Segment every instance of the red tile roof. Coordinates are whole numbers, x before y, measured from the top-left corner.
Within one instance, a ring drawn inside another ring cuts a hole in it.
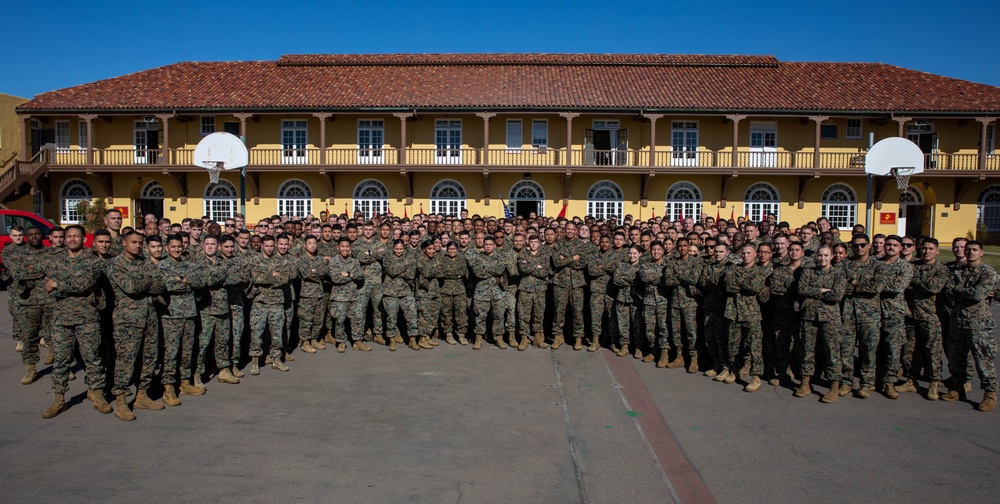
[[[1000,88],[878,63],[781,62],[770,56],[555,54],[406,54],[402,55],[287,55],[276,61],[184,62],[42,94],[17,109],[24,112],[87,111],[221,110],[316,109],[554,109],[561,110],[608,109],[682,111],[857,112],[1000,114]]]

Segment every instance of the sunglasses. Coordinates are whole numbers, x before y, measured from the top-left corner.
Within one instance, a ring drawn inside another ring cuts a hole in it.
[[[854,247],[863,247],[868,245],[868,243],[851,243],[851,246]]]
[[[902,243],[902,246],[905,247],[913,247],[916,245],[912,243]]]

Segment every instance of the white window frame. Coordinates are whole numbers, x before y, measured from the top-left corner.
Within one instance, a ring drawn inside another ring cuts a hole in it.
[[[461,183],[451,179],[443,179],[434,185],[430,192],[430,213],[451,216],[459,216],[462,209],[467,207],[467,193]]]
[[[508,119],[506,122],[506,146],[507,152],[516,153],[520,153],[523,148],[523,121],[520,119]]]
[[[532,124],[531,136],[532,147],[539,151],[543,151],[547,149],[549,136],[548,133],[548,119],[533,119],[531,124]]]
[[[66,120],[57,120],[55,123],[55,143],[57,151],[64,151],[70,149],[71,144],[70,125],[70,121]]]
[[[744,198],[744,215],[748,217],[751,222],[760,222],[766,220],[768,214],[774,214],[780,222],[780,194],[774,186],[765,182],[759,182],[753,184],[746,190]],[[765,193],[770,197],[762,200],[759,196]]]
[[[299,179],[289,179],[280,186],[277,195],[277,209],[278,215],[288,215],[297,218],[303,218],[312,212],[313,208],[313,198],[310,186],[305,182]]]
[[[671,138],[671,166],[698,166],[699,128],[699,121],[672,121]]]
[[[159,123],[155,120],[151,121],[139,120],[134,121],[133,140],[134,156],[136,164],[154,164],[159,161],[158,150],[158,146],[149,147],[147,131],[159,131]]]
[[[33,212],[39,215],[44,217],[44,195],[42,191],[36,188],[32,196]]]
[[[607,219],[611,217],[615,217],[620,221],[624,215],[623,211],[624,205],[624,194],[620,186],[615,182],[608,180],[603,180],[593,184],[588,192],[587,203],[587,215],[594,217],[596,219]]]
[[[60,191],[60,220],[62,224],[79,224],[84,216],[79,213],[77,207],[81,201],[93,201],[93,192],[88,184],[84,180],[78,179],[71,179],[65,183]]]
[[[977,223],[981,223],[985,225],[988,232],[993,232],[1000,231],[1000,185],[992,185],[985,188],[981,192],[977,201]]]
[[[200,122],[200,135],[205,136],[216,132],[216,126],[215,119],[216,119],[214,115],[202,115]]]
[[[537,216],[545,216],[545,197],[543,188],[538,183],[531,180],[521,180],[512,186],[508,194],[508,206],[511,210],[511,214],[517,215],[515,204],[519,201],[538,201],[538,206]],[[519,194],[522,190],[533,192],[533,197],[520,197]]]
[[[358,153],[358,164],[385,164],[384,147],[385,135],[384,120],[380,119],[359,119],[357,123]]]
[[[863,135],[863,122],[861,118],[846,118],[845,139],[852,140],[862,139]]]
[[[777,122],[772,122],[755,121],[750,123],[750,167],[777,167]]]
[[[237,197],[238,193],[235,186],[227,180],[220,179],[218,183],[207,185],[204,194],[203,215],[209,216],[210,220],[217,222],[223,222],[228,218],[232,218],[237,211]]]
[[[462,164],[462,119],[436,119],[435,124],[435,164]]]
[[[375,215],[384,215],[389,212],[388,191],[385,185],[377,179],[366,179],[359,183],[356,187],[353,193],[353,205],[354,211],[361,211],[364,219],[370,219]]]
[[[78,121],[78,150],[86,150],[88,145],[87,129],[88,121]]]
[[[827,187],[822,196],[821,201],[821,216],[825,218],[830,222],[831,226],[843,230],[848,229],[852,229],[857,222],[857,209],[858,205],[857,194],[851,186],[843,183],[836,183]],[[832,197],[837,194],[841,194],[846,197],[842,199],[833,199]]]
[[[281,127],[282,164],[308,164],[308,120],[300,119],[291,119],[289,120],[282,120]]]
[[[671,222],[689,217],[695,220],[696,222],[701,220],[703,209],[703,198],[699,187],[693,183],[688,181],[678,181],[669,188],[665,197],[666,203],[664,218]],[[692,197],[688,198],[678,197],[688,192]]]
[[[157,180],[152,180],[144,186],[141,192],[140,199],[145,200],[165,199],[165,190],[161,184]]]

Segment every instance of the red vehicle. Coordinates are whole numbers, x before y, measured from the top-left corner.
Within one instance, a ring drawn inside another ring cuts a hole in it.
[[[0,253],[4,247],[10,243],[9,230],[15,225],[20,225],[26,229],[33,228],[38,228],[42,230],[43,242],[46,247],[52,245],[48,239],[48,235],[51,229],[57,226],[54,223],[34,213],[18,210],[0,209],[0,215],[4,219],[0,225]],[[90,247],[93,240],[93,235],[88,233],[85,239],[85,246]],[[0,258],[0,269],[3,268],[2,258]]]

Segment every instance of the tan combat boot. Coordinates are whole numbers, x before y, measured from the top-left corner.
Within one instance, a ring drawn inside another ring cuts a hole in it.
[[[256,376],[260,374],[259,365],[259,356],[257,357],[251,357],[250,368],[250,374]]]
[[[163,400],[166,405],[171,406],[177,406],[181,405],[181,402],[176,394],[174,385],[170,384],[165,384],[164,387]]]
[[[114,408],[114,416],[123,421],[132,421],[137,418],[129,408],[124,394],[116,396]]]
[[[855,397],[862,399],[867,399],[870,395],[871,391],[871,387],[866,385],[862,385],[855,394]]]
[[[483,336],[479,334],[476,334],[474,340],[473,346],[473,350],[480,350],[482,346],[482,344]]]
[[[315,349],[320,350],[324,350],[327,348],[322,340],[316,339],[318,340],[311,340],[310,342],[310,346],[311,346]]]
[[[162,403],[155,401],[148,397],[146,390],[140,389],[133,404],[133,409],[154,410],[162,410],[166,408]]]
[[[744,392],[752,393],[756,392],[760,389],[761,385],[761,379],[757,376],[753,376],[750,381],[743,389]]]
[[[236,384],[241,383],[239,379],[233,375],[229,368],[223,368],[220,372],[217,379],[220,383],[231,384]]]
[[[409,348],[413,350],[418,351],[420,348],[417,343],[417,338],[413,337],[409,337]]]
[[[573,346],[574,351],[580,351],[583,349],[583,345],[582,338],[578,337],[576,337]]]
[[[26,373],[22,379],[21,382],[22,385],[29,385],[34,382],[37,377],[36,365],[34,364],[27,365]]]
[[[556,350],[559,348],[564,344],[565,340],[564,336],[560,335],[554,336],[554,340],[551,346],[552,350]]]
[[[839,396],[842,397],[846,396],[850,394],[852,390],[852,384],[849,382],[844,382],[842,381],[840,385],[839,392]]]
[[[449,333],[446,338],[446,342],[450,345],[457,345],[458,343],[455,339],[453,335]]]
[[[628,355],[628,345],[626,344],[621,346],[618,350],[615,355],[619,357],[623,357],[627,355]]]
[[[202,395],[207,391],[203,388],[200,389],[192,385],[191,380],[185,379],[181,380],[179,388],[180,392],[180,395],[190,395],[195,396]]]
[[[600,341],[598,338],[594,338],[588,348],[587,347],[588,352],[597,352],[600,348]]]
[[[458,343],[463,346],[469,345],[469,341],[465,338],[464,333],[463,334],[458,336]]]
[[[682,353],[679,349],[676,356],[673,360],[670,360],[666,365],[667,369],[672,369],[684,366],[684,362]],[[668,352],[664,351],[665,355]]]
[[[434,347],[429,340],[428,336],[423,336],[418,339],[418,346],[422,349],[429,350],[434,348]]]
[[[713,381],[723,382],[729,377],[731,373],[729,372],[728,368],[724,367],[714,376]]]
[[[271,365],[272,369],[280,371],[285,372],[289,371],[289,369],[280,358],[272,359],[272,363]]]
[[[636,359],[641,359],[643,358],[643,354],[640,348],[636,347],[635,352],[634,350],[633,357]]]
[[[403,336],[402,338],[401,334],[397,333],[394,337],[395,341],[398,343],[404,343]]]
[[[434,332],[426,337],[427,343],[431,345],[433,347],[435,347],[440,346],[438,345],[440,344],[433,340],[435,340],[435,334],[438,332],[435,328]]]
[[[728,374],[722,381],[726,384],[732,384],[736,382],[738,378],[738,376],[737,372],[731,371],[730,370]]]
[[[390,338],[388,344],[388,350],[395,352],[397,348],[396,344],[397,345],[394,339]]]
[[[65,403],[64,394],[55,393],[53,403],[43,412],[42,417],[45,419],[49,419],[53,418],[61,413],[65,410]]]
[[[534,335],[533,345],[541,349],[545,349],[549,348],[549,344],[545,342],[545,335],[541,332],[539,332]]]
[[[510,347],[515,348],[519,346],[518,339],[516,333],[513,331],[508,331],[507,336],[509,344]]]
[[[670,364],[668,352],[662,351],[660,357],[656,364],[656,368],[667,368]],[[645,359],[642,360],[645,362]]]
[[[996,396],[996,392],[986,391],[982,400],[977,406],[976,409],[982,412],[988,412],[992,411],[996,408],[997,404]]]
[[[916,385],[912,379],[906,381],[901,385],[895,387],[896,392],[903,393],[916,393],[917,391]]]
[[[386,345],[387,344],[386,339],[380,334],[376,334],[373,339],[374,343],[382,345]],[[395,341],[392,337],[390,340]]]
[[[207,391],[207,387],[205,387],[202,381],[201,377],[201,373],[196,372],[193,376],[192,385],[195,389],[199,389],[203,390],[203,393]]]
[[[693,374],[697,373],[699,369],[697,356],[692,355],[690,359],[690,363],[687,368],[687,374]]]
[[[502,334],[500,335],[496,335],[495,337],[496,345],[499,349],[504,350],[505,350],[509,347],[507,345],[504,341]]]
[[[935,400],[935,401],[939,399],[939,390],[938,392],[939,382],[931,382],[928,387],[926,398],[929,400]]]
[[[337,347],[336,349],[338,353],[345,353],[346,351],[346,342],[344,341],[338,341],[337,343]]]
[[[355,341],[353,344],[353,350],[358,351],[363,351],[368,352],[372,350],[373,349],[364,342],[359,340],[360,341]]]
[[[291,362],[295,361],[295,357],[289,352],[285,352],[283,353],[284,357],[284,362]]]
[[[832,382],[829,392],[823,396],[820,401],[824,403],[832,403],[836,401],[839,397],[840,382]]]
[[[518,343],[517,347],[518,351],[525,351],[528,346],[528,339],[529,339],[527,335],[522,334]]]
[[[94,409],[103,414],[108,414],[112,412],[113,408],[107,402],[102,391],[88,390],[87,395],[88,399],[92,400]]]
[[[324,341],[327,343],[334,344],[335,340],[333,336],[332,331],[328,331],[325,337],[324,336]]]
[[[231,367],[231,372],[234,376],[238,378],[242,378],[245,377],[245,373],[241,371],[238,367],[238,365],[234,363]]]
[[[300,346],[301,350],[305,353],[314,354],[318,351],[314,348],[313,348],[309,342],[303,342]]]
[[[811,376],[803,376],[802,380],[798,388],[793,395],[796,397],[806,397],[812,394],[812,390],[810,384]]]
[[[894,400],[899,398],[899,395],[895,388],[895,385],[891,383],[886,383],[883,387],[882,391],[884,396],[889,399],[893,399]]]
[[[641,360],[641,362],[649,363],[650,362],[654,362],[655,359],[654,352],[651,351],[650,353],[644,356]],[[661,350],[661,356],[667,354],[666,350]]]

